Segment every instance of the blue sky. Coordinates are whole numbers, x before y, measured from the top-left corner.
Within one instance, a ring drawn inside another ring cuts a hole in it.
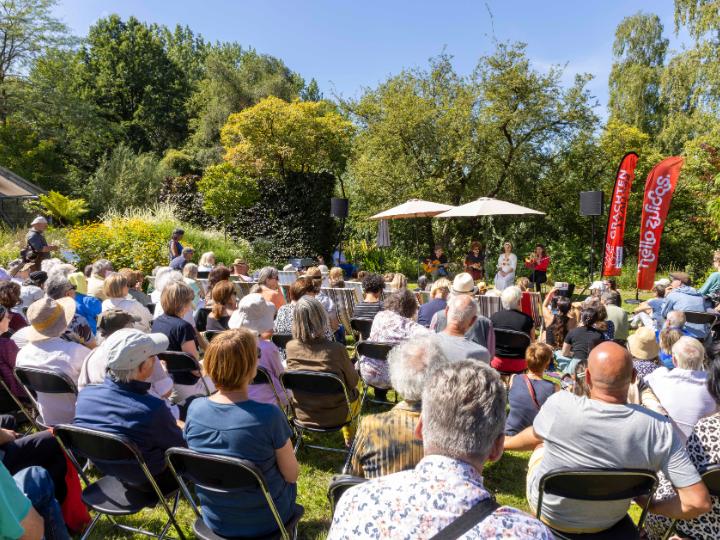
[[[471,72],[479,57],[492,51],[494,40],[522,41],[528,43],[528,53],[537,68],[544,69],[554,64],[567,65],[564,81],[571,82],[575,73],[590,72],[596,77],[589,87],[603,107],[597,111],[602,117],[607,99],[607,81],[612,61],[611,49],[615,28],[622,18],[640,11],[657,13],[664,23],[666,36],[671,38],[671,48],[679,50],[684,40],[674,35],[673,0],[636,0],[632,2],[617,0],[552,0],[545,2],[522,0],[455,1],[331,0],[278,1],[268,0],[200,0],[60,0],[55,12],[77,35],[85,36],[91,23],[114,12],[125,18],[132,14],[144,21],[173,26],[177,23],[187,25],[210,41],[235,41],[283,59],[289,67],[308,79],[315,77],[327,98],[334,92],[347,97],[358,97],[364,87],[371,87],[403,69],[427,65],[427,59],[445,50],[454,57],[456,69],[463,74]]]

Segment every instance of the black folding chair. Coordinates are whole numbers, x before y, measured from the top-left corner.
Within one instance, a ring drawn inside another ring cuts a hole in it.
[[[272,338],[272,342],[280,349],[285,350],[289,341],[291,341],[293,338],[292,334],[273,334]]]
[[[145,305],[152,317],[153,316],[155,315],[155,310],[156,304],[154,303],[149,303]]]
[[[359,335],[361,340],[365,340],[369,339],[369,337],[373,321],[374,320],[369,319],[355,318],[351,318],[351,328],[355,334]]]
[[[339,501],[342,496],[349,488],[367,481],[367,478],[344,474],[342,475],[334,475],[329,486],[327,495],[331,508],[331,520],[336,508]]]
[[[176,384],[189,385],[194,385],[199,378],[202,383],[208,397],[211,393],[208,386],[203,377],[199,377],[191,372],[201,370],[200,366],[197,360],[185,352],[169,351],[158,354],[158,358],[164,362],[168,373]]]
[[[6,414],[11,415],[15,418],[18,425],[30,423],[28,431],[38,427],[34,421],[36,413],[28,409],[27,405],[15,396],[2,378],[0,378],[0,414]]]
[[[691,324],[712,325],[717,321],[717,316],[714,314],[709,312],[683,311],[686,318],[686,322]]]
[[[195,324],[197,332],[202,332],[206,331],[208,318],[211,313],[211,308],[203,307],[198,310],[195,317]]]
[[[221,331],[211,330],[207,330],[203,332],[202,333],[207,341],[209,343],[217,336],[223,332]]]
[[[210,272],[208,271],[198,271],[198,279],[207,279],[209,275]]]
[[[22,367],[15,367],[14,372],[17,379],[24,387],[32,402],[34,407],[38,412],[37,416],[29,418],[37,430],[47,430],[50,426],[45,423],[40,412],[41,410],[38,398],[38,393],[51,394],[69,394],[76,398],[78,393],[77,387],[70,377],[61,372],[46,368],[24,366]]]
[[[114,526],[123,530],[162,539],[173,525],[182,540],[186,538],[176,520],[175,515],[178,505],[180,494],[178,489],[169,494],[163,494],[144,460],[140,451],[134,443],[125,437],[73,425],[61,424],[55,427],[55,436],[69,449],[74,453],[85,457],[94,462],[116,462],[124,464],[135,463],[143,473],[152,491],[127,485],[115,476],[103,475],[100,479],[88,484],[82,491],[81,501],[97,513],[80,540],[88,538],[97,523],[103,516],[107,516]],[[133,515],[146,508],[155,508],[159,503],[167,513],[168,519],[159,535],[149,531],[117,523],[114,517]],[[168,504],[165,496],[174,498],[172,508]]]
[[[531,342],[529,335],[519,331],[502,328],[494,328],[495,342],[495,356],[502,359],[525,359],[525,353]],[[508,375],[516,372],[499,370],[501,374]]]
[[[643,509],[636,528],[628,514],[611,528],[595,533],[566,533],[552,529],[555,538],[571,540],[620,540],[638,538],[646,517],[649,505],[658,483],[657,476],[653,471],[640,469],[567,469],[546,473],[540,480],[536,517],[540,520],[544,493],[571,499],[586,501],[609,501],[631,499],[641,496],[647,496],[647,502]]]
[[[297,433],[297,438],[294,449],[296,453],[303,443],[303,433],[307,431],[321,433],[330,433],[339,431],[344,427],[353,423],[358,419],[360,410],[354,415],[350,415],[352,404],[349,391],[343,380],[337,375],[331,373],[302,370],[296,371],[287,371],[281,374],[280,379],[286,392],[290,390],[294,394],[291,403],[291,413],[290,422]],[[303,408],[304,402],[311,406],[314,398],[321,395],[336,395],[344,397],[347,410],[345,417],[350,419],[336,426],[320,427],[308,426],[298,419],[295,411],[296,407]],[[348,449],[339,449],[307,444],[305,445],[310,448],[342,453],[347,453]]]
[[[257,373],[251,384],[252,385],[268,384],[272,389],[278,406],[281,410],[285,411],[285,407],[282,402],[275,386],[272,381],[271,377],[267,369],[261,366],[257,366]],[[286,400],[289,402],[289,399]],[[286,396],[287,399],[287,393]]]
[[[387,362],[387,357],[395,344],[391,343],[360,341],[356,347],[355,353],[360,361],[361,356],[364,356]],[[363,380],[364,385],[362,397],[361,408],[365,401],[369,387],[366,381]],[[393,405],[395,404],[386,400],[371,399],[370,402],[383,405]]]
[[[716,497],[720,497],[720,464],[712,464],[700,470],[702,481],[706,486],[711,496]],[[674,520],[664,535],[664,540],[669,539],[675,532],[679,520]]]
[[[278,531],[258,538],[253,536],[253,540],[264,540],[277,539],[288,540],[296,538],[298,524],[304,513],[304,507],[296,503],[294,514],[287,522],[283,522],[270,493],[262,472],[254,463],[234,457],[205,454],[182,448],[171,448],[166,451],[166,459],[170,469],[177,480],[183,494],[191,506],[196,516],[193,526],[193,533],[202,540],[225,540],[226,538],[212,531],[204,522],[188,487],[188,483],[218,493],[229,493],[235,490],[257,489],[261,491],[274,518]]]

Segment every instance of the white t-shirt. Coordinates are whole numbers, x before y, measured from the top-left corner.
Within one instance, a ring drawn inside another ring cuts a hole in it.
[[[102,312],[114,309],[119,309],[139,318],[141,320],[134,323],[133,327],[136,329],[146,333],[150,332],[152,321],[152,316],[147,308],[134,299],[128,298],[109,298],[102,301]]]
[[[678,368],[669,371],[666,367],[660,367],[643,378],[650,387],[670,417],[676,424],[686,440],[699,420],[716,412],[717,406],[707,389],[706,383],[707,373],[703,371],[695,371]]]
[[[662,471],[675,487],[682,488],[700,482],[699,474],[691,461],[679,436],[668,419],[639,405],[627,404],[612,404],[562,391],[550,396],[539,411],[533,423],[534,432],[545,441],[542,462],[528,476],[528,498],[532,509],[537,507],[539,479],[547,472],[571,468],[646,469],[653,471]],[[612,526],[624,517],[630,505],[630,499],[614,501],[582,501],[544,494],[542,515],[551,525],[562,530],[601,530]]]
[[[91,350],[81,345],[56,337],[26,344],[18,353],[16,362],[17,366],[48,368],[66,374],[76,385],[82,365]],[[50,425],[73,422],[75,413],[75,396],[68,394],[50,394],[38,393],[38,400],[43,423]]]

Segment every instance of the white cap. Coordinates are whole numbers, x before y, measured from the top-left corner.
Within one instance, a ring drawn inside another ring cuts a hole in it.
[[[602,281],[595,281],[590,285],[589,290],[599,290],[603,291],[607,288],[606,287],[605,283]]]
[[[48,224],[48,222],[46,218],[42,216],[36,216],[31,223],[31,227],[32,226],[39,224]]]
[[[146,334],[136,329],[126,328],[116,331],[105,340],[102,346],[107,359],[107,367],[112,370],[130,370],[140,365],[150,357],[166,351],[169,345],[169,340],[164,334],[154,333]]]
[[[670,284],[671,283],[669,279],[667,278],[661,278],[661,279],[654,282],[654,286],[656,286],[660,285],[664,287],[668,287]]]

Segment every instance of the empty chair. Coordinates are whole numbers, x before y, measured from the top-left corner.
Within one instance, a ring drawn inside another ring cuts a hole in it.
[[[26,390],[32,401],[35,408],[39,413],[39,417],[29,419],[40,429],[46,429],[51,426],[46,423],[43,417],[43,409],[40,403],[40,394],[50,394],[62,396],[63,402],[67,402],[66,408],[74,410],[78,391],[74,382],[64,373],[45,368],[33,367],[15,367],[15,375]]]
[[[387,362],[387,358],[394,345],[393,343],[372,342],[368,341],[362,341],[357,344],[356,353],[359,357],[370,357],[379,361],[383,361]],[[380,399],[373,399],[371,402],[383,404],[391,404],[385,398],[387,393],[387,389],[378,389],[374,387],[375,389],[375,394]],[[366,398],[368,389],[371,385],[366,382],[362,396],[362,403]]]
[[[109,518],[114,526],[124,530],[149,536],[158,536],[151,532],[118,523],[114,518],[136,514],[146,508],[154,508],[160,503],[168,517],[158,538],[164,537],[172,525],[181,539],[185,537],[175,518],[179,495],[177,489],[163,494],[155,480],[136,445],[125,437],[78,426],[61,424],[55,427],[55,434],[68,449],[76,455],[80,455],[94,462],[126,464],[131,463],[137,466],[144,474],[150,490],[141,489],[125,484],[117,477],[110,475],[105,475],[85,487],[82,492],[82,502],[97,513],[83,535],[81,540],[88,538],[99,520],[105,515]],[[174,498],[172,509],[166,500],[166,496]]]
[[[258,490],[266,501],[269,516],[265,525],[268,531],[261,538],[280,538],[287,540],[296,537],[298,524],[304,513],[304,508],[296,503],[294,512],[290,519],[283,523],[262,471],[252,462],[228,456],[201,454],[188,449],[171,448],[166,453],[169,466],[177,478],[182,491],[197,516],[193,526],[193,531],[198,538],[205,540],[219,540],[225,538],[216,533],[205,523],[189,489],[187,484],[193,484],[197,489],[210,491],[215,496],[219,495],[236,496],[238,492],[246,493]],[[257,524],[258,509],[247,513],[246,518]],[[237,511],[242,516],[242,510]],[[278,533],[273,533],[274,528]]]
[[[351,327],[354,332],[359,335],[362,340],[368,340],[372,326],[372,319],[366,319],[352,318],[351,321]]]

